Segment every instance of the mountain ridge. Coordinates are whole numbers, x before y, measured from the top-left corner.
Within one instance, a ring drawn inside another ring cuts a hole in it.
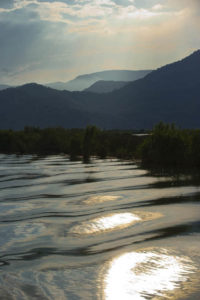
[[[6,84],[0,84],[0,91],[11,87],[12,86],[10,86]]]
[[[99,80],[93,84],[88,88],[83,91],[97,93],[108,93],[113,91],[116,90],[120,89],[120,88],[125,86],[130,82],[124,81],[109,81]]]
[[[105,71],[104,71],[92,73],[87,74],[79,75],[73,79],[67,82],[61,82],[45,84],[46,86],[54,88],[59,90],[80,91],[82,91],[90,87],[91,85],[100,80],[109,81],[133,81],[142,78],[151,72],[153,71],[151,70],[107,70]]]
[[[43,127],[61,126],[70,128],[75,127],[83,127],[89,124],[93,124],[103,128],[136,129],[149,129],[160,121],[169,122],[173,122],[180,126],[190,128],[200,127],[200,120],[199,116],[200,106],[200,51],[198,51],[177,62],[162,67],[143,78],[130,83],[118,90],[104,94],[90,93],[86,91],[80,92],[60,91],[35,84],[30,84],[15,88],[0,91],[0,128],[7,128],[18,129],[28,125]]]

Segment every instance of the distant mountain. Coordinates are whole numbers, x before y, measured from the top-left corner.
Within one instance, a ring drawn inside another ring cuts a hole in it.
[[[79,76],[74,79],[67,82],[58,82],[46,84],[46,86],[56,89],[61,90],[77,91],[81,91],[86,89],[96,82],[101,80],[106,81],[126,81],[124,82],[134,81],[138,79],[142,78],[151,72],[153,70],[141,70],[137,71],[125,70],[107,70],[109,71],[105,71],[94,73],[82,75]]]
[[[177,62],[167,65],[152,72],[144,78],[131,83],[119,90],[113,92],[105,103],[107,107],[107,112],[111,111],[113,114],[113,107],[115,107],[115,114],[122,116],[126,120],[125,127],[135,128],[150,128],[159,121],[169,122],[173,122],[183,127],[200,127],[200,120],[199,116],[200,106],[200,49],[189,56]]]
[[[6,89],[10,87],[9,85],[1,84],[0,85],[0,90],[2,90]]]
[[[15,88],[10,88],[0,92],[0,128],[5,128],[20,129],[27,125],[31,126],[48,127],[59,126],[68,127],[83,127],[89,124],[94,124],[103,128],[135,129],[150,128],[160,121],[169,122],[173,122],[179,126],[190,128],[200,127],[200,120],[199,116],[200,106],[200,49],[191,55],[180,61],[167,65],[152,72],[145,77],[130,83],[118,90],[108,93],[102,94],[87,92],[78,92],[60,91],[35,84],[30,84]]]
[[[160,121],[169,122],[173,122],[179,126],[191,128],[200,128],[200,120],[199,116],[200,106],[200,49],[187,57],[179,61],[160,68],[152,72],[145,77],[136,81],[132,82],[120,89],[106,94],[102,94],[100,99],[94,93],[92,99],[88,97],[79,101],[79,105],[82,105],[82,110],[94,114],[98,112],[99,115],[105,112],[111,117],[105,122],[93,122],[102,127],[108,126],[111,128],[131,128],[135,129],[150,128]]]
[[[0,129],[12,129],[17,130],[22,129],[26,126],[31,126],[43,128],[61,126],[67,128],[80,128],[84,127],[88,124],[92,124],[97,121],[99,125],[105,119],[105,126],[109,128],[110,124],[106,124],[106,120],[110,120],[106,112],[100,114],[97,112],[92,114],[83,110],[82,104],[86,99],[92,101],[93,98],[91,93],[79,92],[60,91],[53,89],[35,83],[31,83],[25,85],[0,91]],[[95,98],[97,100],[98,96],[97,94]],[[99,102],[100,100],[100,94],[99,96]]]
[[[111,92],[115,90],[117,90],[123,87],[129,83],[130,82],[118,81],[105,81],[102,80],[98,81],[93,84],[88,88],[83,91],[97,93],[106,93]]]
[[[33,83],[20,86],[21,87],[7,89],[0,92],[0,128],[22,129],[26,125],[30,126],[49,127],[59,126],[70,127],[83,127],[88,122],[87,113],[81,112],[77,109],[75,104],[73,104],[72,93],[66,91],[64,92],[55,90]]]

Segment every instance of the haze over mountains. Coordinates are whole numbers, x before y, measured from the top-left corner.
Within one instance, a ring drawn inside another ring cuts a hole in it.
[[[104,93],[112,91],[120,88],[130,82],[144,77],[153,70],[139,70],[135,71],[129,70],[109,70],[105,71],[88,74],[78,76],[74,79],[67,82],[57,82],[53,83],[45,84],[45,86],[50,87],[54,89],[61,90],[77,91],[81,91],[86,90],[91,88],[92,89],[87,91],[93,92]],[[14,86],[4,84],[0,84],[0,91]],[[96,84],[98,85],[93,85]]]
[[[107,81],[102,80],[98,81],[93,84],[88,88],[83,91],[97,93],[106,93],[111,92],[115,90],[117,90],[125,86],[131,82],[119,81]]]
[[[9,85],[1,84],[0,85],[0,90],[3,90],[10,87]]]
[[[146,75],[152,71],[153,70],[141,70],[137,71],[127,70],[108,70],[106,71],[98,72],[94,73],[77,76],[76,78],[67,82],[59,82],[46,84],[46,86],[56,89],[60,90],[79,91],[85,90],[98,81],[123,81],[125,82],[134,81],[141,78],[145,77]]]
[[[12,88],[0,91],[0,129],[4,128],[21,129],[25,126],[51,127],[55,126],[72,127],[83,127],[89,124],[94,124],[103,128],[139,129],[150,128],[160,121],[169,122],[173,122],[180,126],[189,128],[200,127],[200,120],[199,116],[200,106],[200,49],[191,55],[180,61],[165,66],[150,73],[145,77],[130,83],[118,90],[106,94],[102,94],[87,92],[79,92],[59,91],[36,84],[30,84],[15,88]]]

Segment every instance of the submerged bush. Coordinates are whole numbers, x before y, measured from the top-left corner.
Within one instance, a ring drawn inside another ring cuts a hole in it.
[[[200,165],[200,130],[185,130],[177,128],[174,124],[165,124],[161,122],[154,127],[151,135],[147,138],[144,141],[138,148],[138,152],[141,159],[144,164],[154,165],[171,166],[195,166]]]
[[[0,130],[0,153],[8,153],[27,154],[32,153],[45,155],[52,154],[67,153],[73,161],[81,156],[88,162],[91,156],[96,156],[103,158],[108,156],[117,157],[123,159],[129,159],[138,158],[146,165],[170,167],[192,167],[190,166],[200,167],[200,130],[189,130],[177,128],[174,124],[165,124],[161,122],[155,126],[150,135],[146,136],[139,136],[132,131],[112,130],[102,130],[94,126],[88,126],[84,129],[48,128],[44,129],[28,127],[21,131],[4,130]]]
[[[87,126],[86,129],[75,129],[53,128],[48,128],[44,129],[28,127],[21,131],[4,130],[0,130],[0,153],[10,153],[25,154],[32,153],[45,155],[52,154],[67,153],[73,161],[82,156],[86,162],[89,160],[90,156],[99,156],[100,158],[104,158],[108,156],[123,158],[133,158],[137,147],[145,138],[133,135],[133,131],[109,130],[102,130],[94,126]]]

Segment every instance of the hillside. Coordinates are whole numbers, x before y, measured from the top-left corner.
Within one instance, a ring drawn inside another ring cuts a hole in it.
[[[139,124],[147,126],[144,127],[149,127],[161,120],[168,122],[173,122],[184,127],[200,127],[200,120],[198,116],[198,112],[200,108],[200,51],[196,51],[191,55],[180,61],[162,67],[148,75],[143,79],[129,85],[119,91],[118,95],[114,95],[118,97],[118,103],[122,103],[122,99],[127,99],[123,102],[123,106],[126,111],[126,115],[129,120],[130,117],[137,119]],[[141,121],[141,114],[143,114],[145,120]]]
[[[98,81],[93,84],[88,88],[83,91],[97,93],[106,93],[111,92],[115,90],[117,90],[127,85],[130,82],[118,81],[105,81],[102,80]]]
[[[71,127],[83,127],[89,124],[94,124],[103,128],[117,128],[126,129],[130,128],[135,129],[150,128],[161,120],[168,123],[173,122],[180,126],[190,128],[200,127],[200,120],[199,116],[200,106],[200,50],[182,60],[165,66],[154,71],[142,79],[132,82],[120,89],[109,93],[103,94],[84,92],[79,92],[59,91],[36,84],[30,84],[20,87],[7,89],[0,92],[0,128],[10,128],[17,129],[22,128],[27,125],[31,126],[50,127],[56,126]]]
[[[137,71],[125,70],[108,70],[106,71],[98,72],[89,74],[81,75],[72,80],[71,80],[67,82],[59,82],[46,84],[46,86],[56,89],[61,90],[77,91],[81,91],[86,89],[95,83],[95,82],[103,80],[104,81],[126,81],[124,82],[134,81],[138,79],[142,78],[151,72],[153,70],[141,70]]]
[[[144,78],[131,83],[120,89],[111,93],[103,95],[101,102],[87,100],[82,102],[83,108],[86,107],[87,111],[100,113],[105,111],[112,116],[114,115],[118,120],[117,124],[113,122],[113,127],[124,128],[135,128],[139,129],[144,128],[150,128],[157,123],[162,120],[166,122],[173,122],[183,127],[200,127],[200,120],[199,116],[200,104],[200,51],[198,50],[189,56],[177,62],[167,65],[152,72]]]
[[[22,129],[26,125],[30,126],[49,127],[57,126],[70,127],[82,127],[87,121],[87,114],[77,110],[73,104],[71,93],[65,91],[65,93],[55,90],[36,84],[29,84],[15,88],[11,88],[0,92],[0,128]]]
[[[1,84],[0,85],[0,90],[2,90],[6,89],[10,87],[9,85]]]

